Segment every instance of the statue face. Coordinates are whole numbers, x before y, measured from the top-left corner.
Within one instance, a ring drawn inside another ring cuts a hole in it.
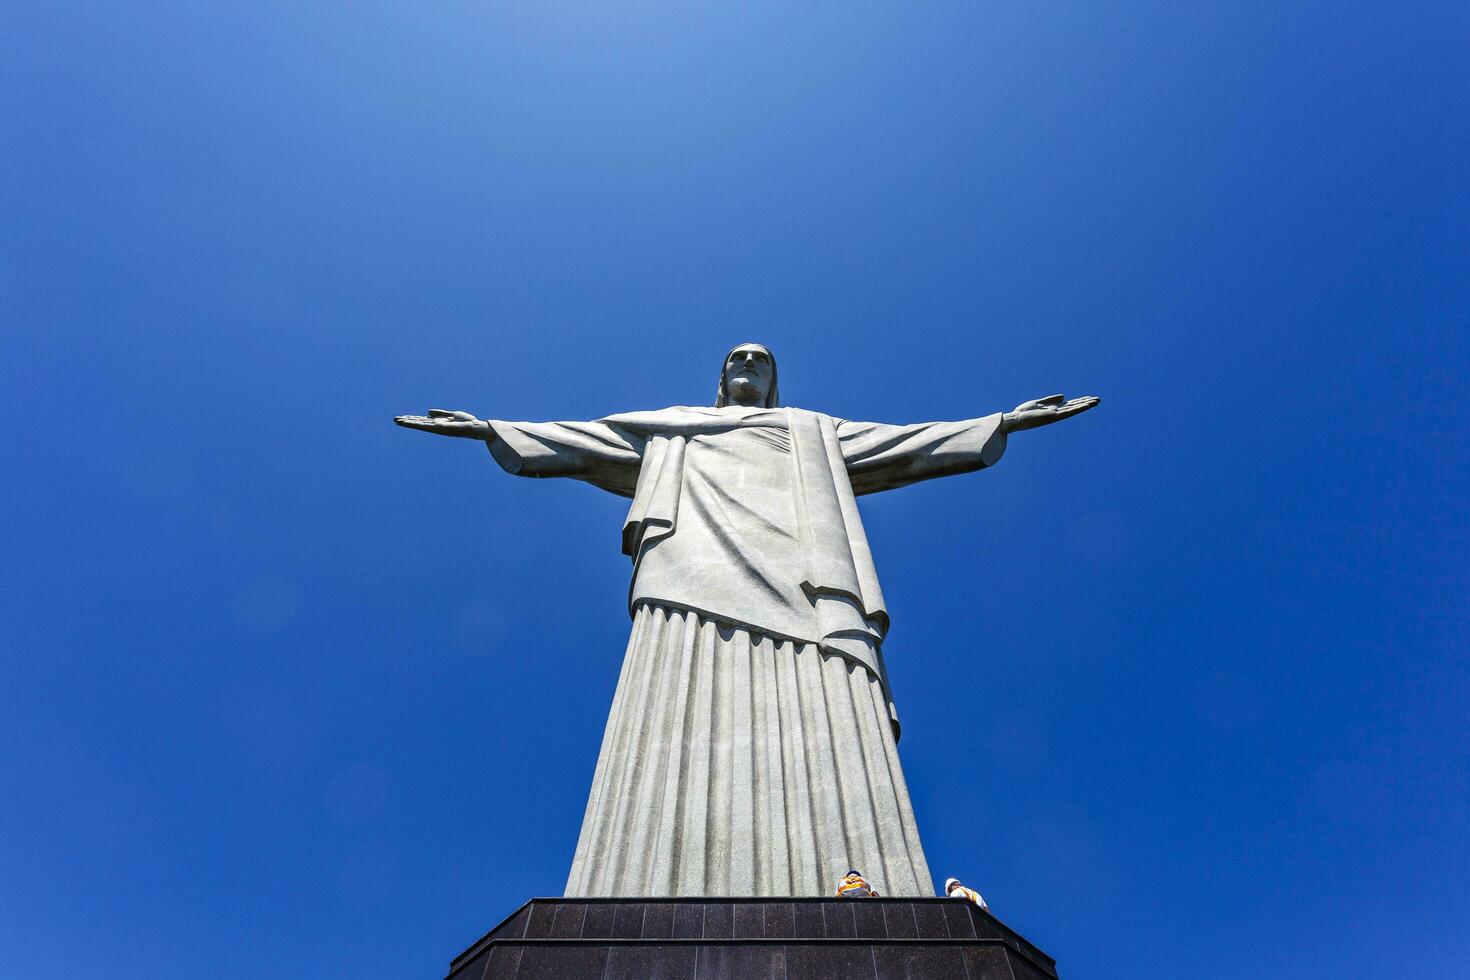
[[[765,404],[774,376],[774,368],[770,358],[764,350],[754,345],[744,345],[735,349],[729,357],[724,368],[725,390],[730,403],[743,406],[761,405]]]

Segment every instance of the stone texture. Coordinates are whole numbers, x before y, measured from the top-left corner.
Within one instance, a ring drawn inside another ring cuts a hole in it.
[[[780,903],[765,903],[763,907],[764,933],[765,938],[793,938],[795,934],[794,925],[794,907],[792,903],[784,902]]]
[[[600,980],[695,980],[698,949],[691,947],[662,946],[631,946],[610,948],[605,974]]]
[[[1056,980],[1055,962],[998,920],[969,903],[948,899],[800,899],[784,902],[738,899],[646,899],[536,900],[508,918],[454,961],[449,976],[454,980],[619,980],[636,977],[669,980],[806,980],[930,980]],[[641,923],[640,938],[616,938],[606,935],[612,922]],[[527,937],[532,931],[566,933],[574,922],[582,923],[581,936]],[[525,928],[538,920],[551,924],[543,931]]]
[[[641,934],[642,939],[673,938],[673,919],[675,906],[664,903],[649,903],[644,906],[644,913]]]
[[[644,905],[636,903],[621,903],[616,908],[611,934],[612,938],[629,939],[639,938],[642,934]]]

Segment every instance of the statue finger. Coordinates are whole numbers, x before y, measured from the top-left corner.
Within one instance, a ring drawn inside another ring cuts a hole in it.
[[[1066,400],[1065,394],[1057,393],[1037,400],[1037,405],[1048,406],[1061,406]]]
[[[436,409],[432,408],[428,410],[428,417],[435,418],[450,418],[454,417],[456,413],[450,410]]]

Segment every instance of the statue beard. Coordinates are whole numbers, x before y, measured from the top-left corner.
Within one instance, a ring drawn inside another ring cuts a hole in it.
[[[742,378],[733,378],[727,386],[729,403],[745,407],[756,406],[762,403],[764,399],[763,394],[757,386]]]

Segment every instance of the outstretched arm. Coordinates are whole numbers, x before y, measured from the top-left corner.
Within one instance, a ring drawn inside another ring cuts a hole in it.
[[[534,423],[479,419],[469,413],[433,409],[425,416],[396,416],[397,425],[442,435],[485,441],[492,456],[508,473],[530,477],[565,477],[579,479],[622,496],[634,496],[644,444],[643,437],[625,427],[607,421]]]
[[[841,421],[837,428],[839,445],[855,493],[860,495],[904,486],[923,480],[975,471],[994,464],[1005,451],[1009,433],[1051,424],[1094,407],[1100,400],[1092,396],[1067,401],[1062,395],[1055,395],[1021,404],[1011,412],[955,422],[931,422],[906,425]]]

